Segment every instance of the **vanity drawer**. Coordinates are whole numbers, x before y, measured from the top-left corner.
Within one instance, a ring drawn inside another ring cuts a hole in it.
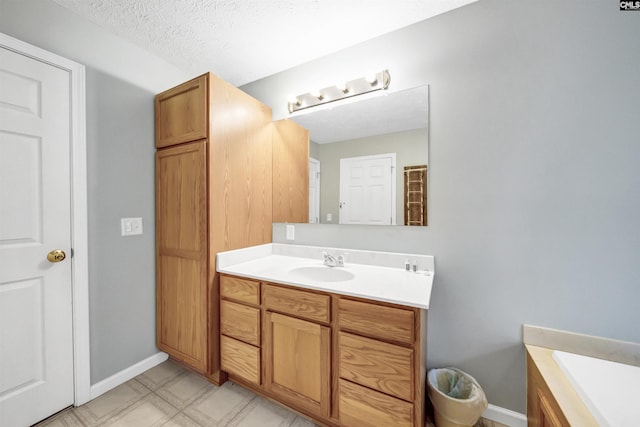
[[[410,427],[414,425],[414,410],[413,405],[402,400],[391,397],[379,392],[357,385],[345,380],[339,379],[339,420],[341,426],[366,427],[392,426],[397,427]]]
[[[414,311],[410,309],[405,309],[342,298],[341,297],[338,304],[339,308],[338,316],[340,329],[347,330],[376,338],[409,344],[413,343],[415,338]]]
[[[268,285],[264,285],[263,290],[263,305],[265,309],[271,310],[325,323],[330,323],[330,296],[296,289]]]
[[[260,384],[260,349],[251,345],[242,342],[223,335],[220,338],[221,369],[228,373],[242,378],[248,381],[256,384]]]
[[[414,388],[413,379],[413,350],[411,349],[347,333],[339,332],[339,373],[340,377],[351,381],[406,400],[413,400],[413,392]]]
[[[260,283],[256,281],[230,276],[223,275],[220,279],[220,291],[221,297],[259,306],[260,302]]]
[[[220,303],[220,326],[222,334],[232,337],[256,346],[260,346],[260,310],[255,308],[228,301],[222,300]]]

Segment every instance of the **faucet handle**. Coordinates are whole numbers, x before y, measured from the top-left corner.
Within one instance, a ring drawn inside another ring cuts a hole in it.
[[[348,253],[344,253],[337,256],[337,262],[338,266],[344,266]]]

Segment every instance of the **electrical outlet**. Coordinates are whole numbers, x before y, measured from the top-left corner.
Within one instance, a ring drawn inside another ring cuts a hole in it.
[[[295,229],[294,225],[288,224],[286,226],[286,239],[289,240],[295,240]]]
[[[121,235],[124,236],[139,235],[143,234],[143,225],[142,218],[121,218]]]

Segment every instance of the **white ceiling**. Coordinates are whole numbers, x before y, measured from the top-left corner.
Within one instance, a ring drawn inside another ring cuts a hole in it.
[[[237,87],[342,49],[467,4],[476,0],[204,0],[52,0],[109,31],[153,53],[193,75],[211,71]]]

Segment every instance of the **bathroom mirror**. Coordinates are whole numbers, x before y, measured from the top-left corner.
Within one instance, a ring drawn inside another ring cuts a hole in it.
[[[310,223],[330,224],[427,225],[428,113],[428,85],[365,99],[329,108],[315,110],[290,118],[310,131]],[[410,206],[406,215],[405,206]]]

